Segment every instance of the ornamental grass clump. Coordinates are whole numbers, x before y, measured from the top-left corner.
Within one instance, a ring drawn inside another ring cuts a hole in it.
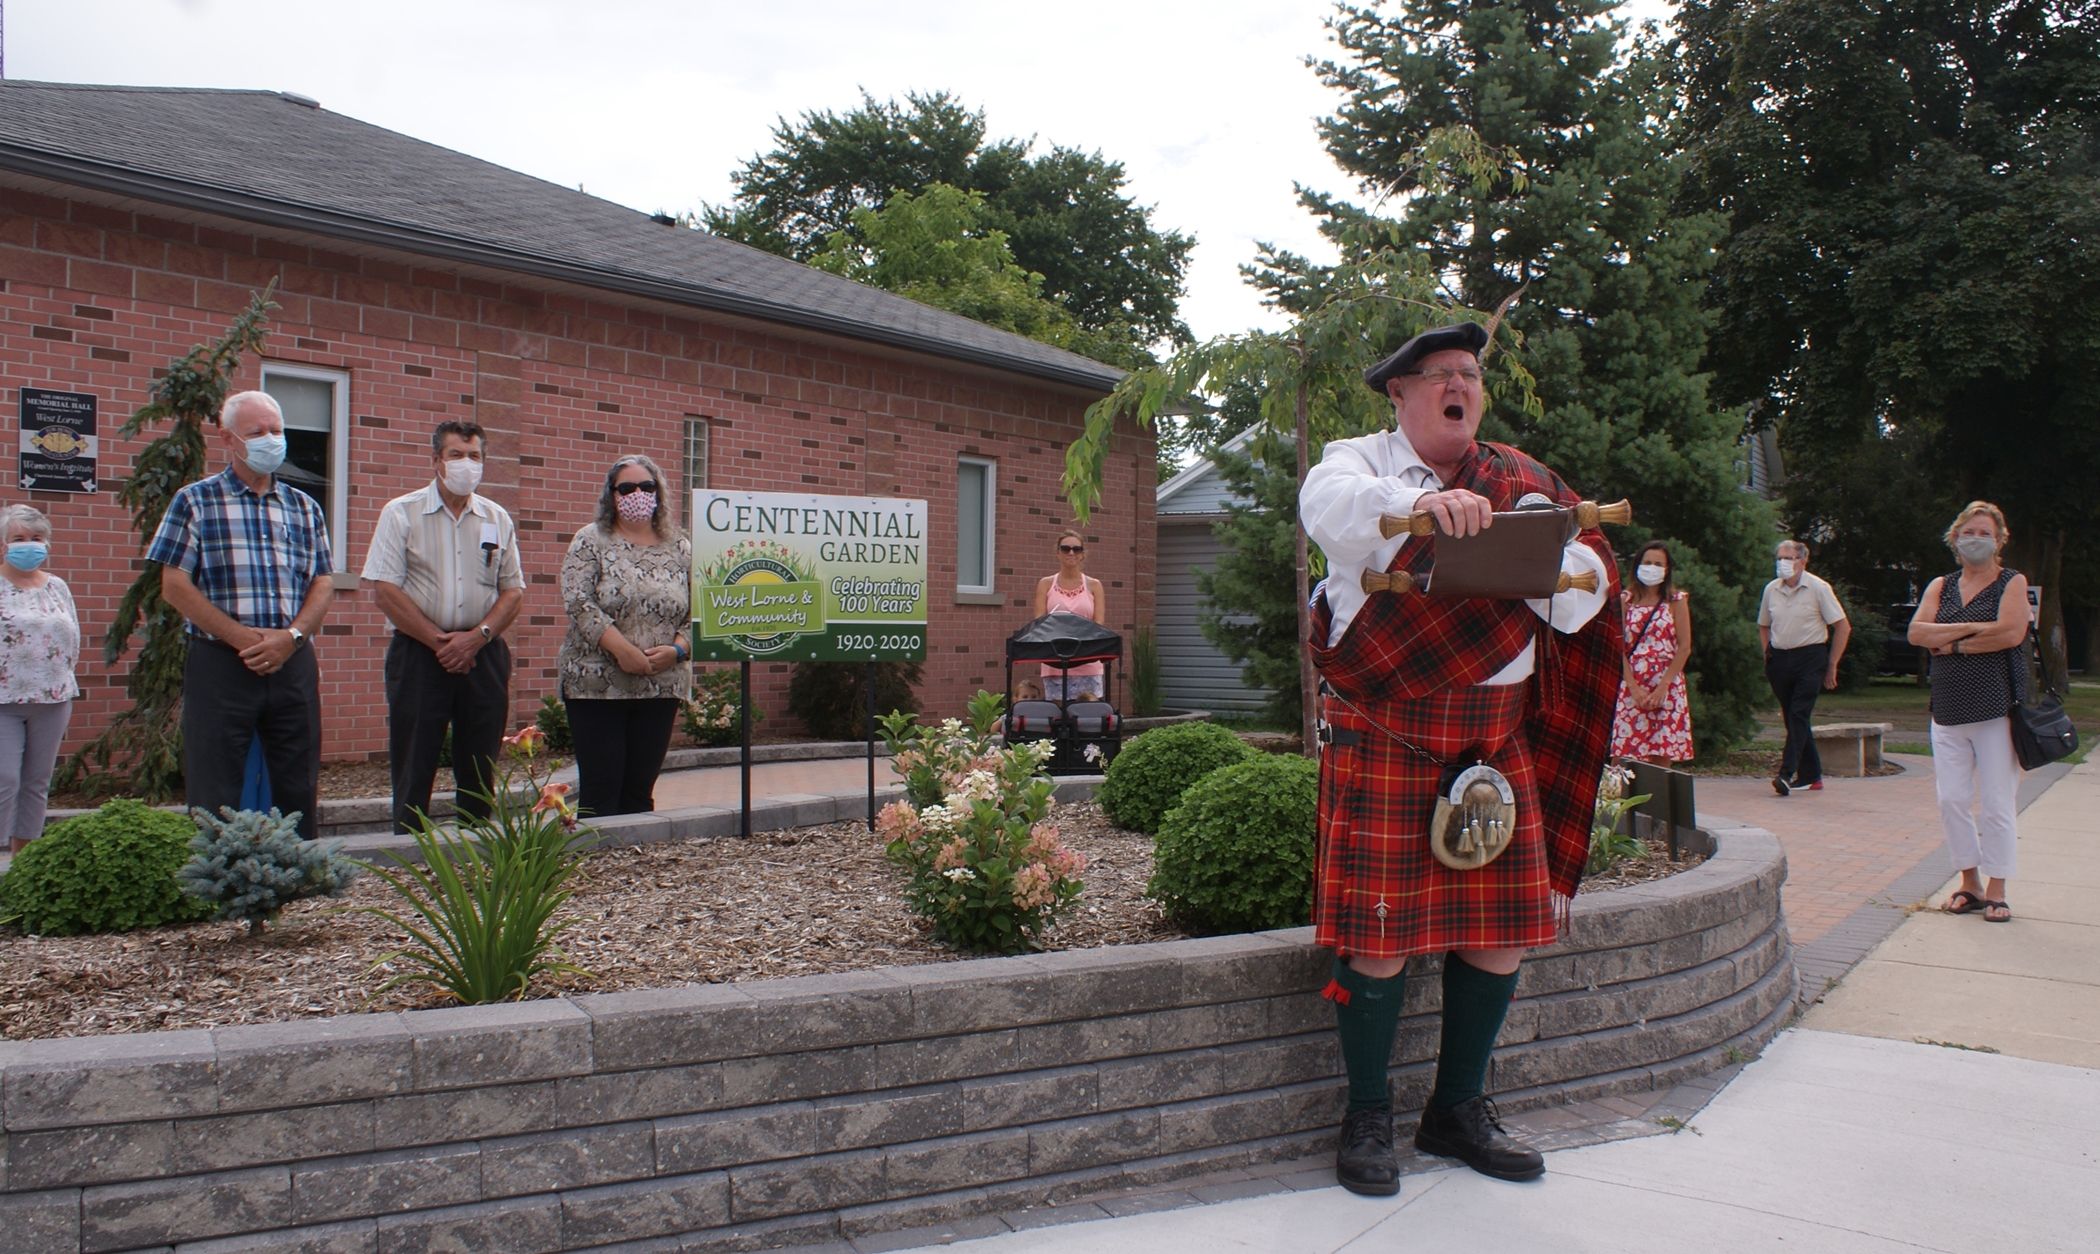
[[[223,807],[219,818],[198,809],[191,810],[196,830],[189,844],[193,856],[176,874],[185,894],[214,908],[219,921],[239,920],[248,924],[250,935],[260,935],[291,901],[318,896],[341,897],[364,871],[363,866],[339,856],[342,841],[303,841],[297,832],[298,812],[286,816],[274,807],[267,813]]]
[[[1608,764],[1603,770],[1596,802],[1585,876],[1594,876],[1609,872],[1622,860],[1648,858],[1649,852],[1644,842],[1633,835],[1617,831],[1622,814],[1650,800],[1649,794],[1631,797],[1625,795],[1635,777],[1629,768]]]
[[[1244,932],[1301,926],[1310,921],[1318,779],[1317,763],[1298,756],[1257,755],[1254,759],[1211,772],[1191,786],[1161,824],[1154,846],[1154,872],[1146,891],[1177,924],[1193,934]]]
[[[211,915],[212,908],[185,895],[175,876],[188,857],[194,825],[180,814],[157,810],[133,799],[120,799],[54,826],[13,858],[9,871],[0,878],[0,920],[11,920],[26,932],[54,936],[123,931],[201,920]]]
[[[1057,827],[1048,821],[1055,786],[1040,770],[1055,750],[1048,741],[1000,749],[992,739],[1003,701],[998,695],[981,692],[970,703],[970,723],[949,719],[934,727],[917,727],[912,715],[897,713],[883,719],[884,734],[907,785],[907,799],[887,806],[877,820],[890,859],[908,872],[905,898],[944,943],[975,952],[1014,953],[1037,949],[1059,915],[1082,894],[1083,855],[1062,846]]]
[[[1156,833],[1164,816],[1180,802],[1186,789],[1216,769],[1250,760],[1259,754],[1228,729],[1204,721],[1170,725],[1143,733],[1124,746],[1108,766],[1098,799],[1108,817],[1120,826],[1149,834]]]
[[[485,819],[462,818],[457,832],[448,832],[420,814],[413,837],[422,856],[421,866],[387,850],[397,865],[392,869],[372,868],[405,900],[406,912],[366,906],[361,909],[407,932],[411,943],[374,963],[374,971],[404,962],[410,969],[391,975],[381,990],[420,982],[459,1002],[473,1005],[523,997],[535,977],[587,973],[569,963],[557,945],[559,935],[575,922],[553,918],[574,892],[569,885],[596,839],[580,825],[566,785],[549,783],[529,766],[547,738],[533,725],[504,740],[528,764],[526,774],[536,791],[513,791],[513,768],[507,766],[488,800],[491,812]]]

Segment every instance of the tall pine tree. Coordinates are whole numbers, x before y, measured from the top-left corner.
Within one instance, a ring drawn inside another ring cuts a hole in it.
[[[1633,499],[1638,523],[1613,535],[1628,550],[1653,536],[1671,542],[1692,601],[1695,647],[1690,666],[1695,736],[1703,753],[1714,753],[1754,733],[1753,707],[1768,701],[1751,617],[1775,539],[1770,507],[1740,487],[1742,413],[1715,408],[1702,367],[1711,321],[1700,302],[1726,223],[1718,212],[1678,213],[1674,206],[1685,171],[1667,122],[1673,102],[1664,64],[1651,40],[1629,41],[1613,0],[1406,0],[1389,8],[1343,4],[1329,24],[1342,55],[1314,66],[1346,99],[1321,130],[1332,156],[1376,198],[1368,209],[1318,194],[1305,197],[1340,242],[1349,224],[1389,213],[1404,238],[1427,250],[1458,304],[1489,310],[1516,295],[1508,321],[1519,330],[1541,413],[1496,403],[1483,434],[1511,440],[1556,468],[1586,497]],[[1506,172],[1490,181],[1428,178],[1412,157],[1424,134],[1467,127],[1507,157]]]

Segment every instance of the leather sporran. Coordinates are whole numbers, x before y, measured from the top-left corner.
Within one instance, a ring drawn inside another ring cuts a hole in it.
[[[1502,773],[1482,762],[1461,768],[1453,768],[1439,784],[1429,832],[1430,853],[1442,864],[1454,870],[1469,871],[1488,865],[1506,850],[1517,831],[1517,810],[1513,788]]]

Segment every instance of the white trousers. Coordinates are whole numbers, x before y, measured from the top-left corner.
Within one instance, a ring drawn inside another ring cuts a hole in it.
[[[1953,870],[1979,869],[1986,878],[2013,878],[2016,874],[2016,791],[2021,772],[2012,742],[2009,717],[1950,726],[1933,723],[1931,733],[1936,793]],[[1981,809],[1972,818],[1972,807]]]

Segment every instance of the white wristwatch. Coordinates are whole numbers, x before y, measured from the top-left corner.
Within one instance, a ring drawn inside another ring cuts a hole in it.
[[[306,642],[308,638],[307,634],[295,626],[288,629],[289,633],[292,638],[295,650]]]
[[[493,639],[493,633],[490,627],[486,623],[478,624],[478,630],[485,642],[491,642]]]

